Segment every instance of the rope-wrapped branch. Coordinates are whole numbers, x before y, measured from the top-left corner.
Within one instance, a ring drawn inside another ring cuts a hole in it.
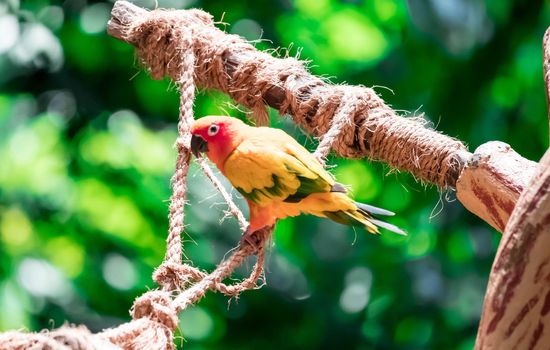
[[[336,111],[343,105],[353,106],[349,110],[349,122],[343,124],[344,128],[332,145],[337,155],[353,158],[368,158],[385,162],[394,168],[411,172],[417,179],[435,184],[441,188],[454,187],[459,174],[470,155],[461,142],[430,129],[420,119],[399,117],[371,88],[345,85],[333,85],[309,73],[301,61],[291,58],[280,59],[258,50],[239,36],[227,34],[215,27],[210,14],[199,10],[187,10],[175,11],[157,10],[149,12],[125,1],[118,1],[113,8],[111,20],[108,25],[109,34],[136,46],[140,57],[150,69],[153,78],[160,79],[167,75],[176,79],[181,60],[176,43],[189,35],[193,38],[193,49],[196,57],[195,80],[199,86],[221,90],[243,105],[252,109],[259,122],[267,120],[265,104],[275,108],[283,115],[290,114],[296,123],[315,136],[322,136],[329,130]],[[173,28],[177,28],[182,37],[172,37]]]
[[[458,197],[465,207],[502,232],[517,198],[534,171],[534,164],[512,151],[504,153],[497,146],[482,147],[472,156],[461,142],[428,128],[420,118],[402,118],[393,110],[370,88],[344,85],[333,85],[309,73],[302,62],[293,58],[276,58],[267,53],[259,51],[239,36],[227,34],[215,27],[210,14],[199,10],[156,10],[150,12],[125,1],[116,1],[108,27],[108,33],[137,47],[139,56],[149,69],[153,78],[160,79],[167,75],[175,79],[182,61],[178,43],[192,36],[192,49],[196,58],[194,80],[199,86],[221,90],[238,102],[252,109],[260,124],[266,120],[266,105],[276,108],[282,114],[290,114],[296,123],[315,136],[325,135],[316,154],[319,158],[331,148],[340,156],[352,158],[368,158],[385,162],[394,168],[408,171],[421,181],[434,184],[441,188],[457,188]],[[495,159],[506,160],[506,166],[494,167]],[[485,187],[479,192],[480,183]]]

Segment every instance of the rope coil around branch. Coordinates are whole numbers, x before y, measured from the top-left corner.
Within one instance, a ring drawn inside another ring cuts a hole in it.
[[[328,130],[323,136],[314,154],[315,157],[324,165],[327,157],[333,147],[341,145],[339,141],[342,137],[343,130],[349,130],[355,120],[352,119],[356,106],[356,102],[354,94],[359,89],[349,89],[349,87],[344,87],[344,97],[341,101],[330,124],[330,128]],[[347,137],[351,136],[347,133]]]
[[[394,168],[411,172],[417,179],[434,184],[441,188],[453,187],[459,174],[470,155],[461,142],[426,127],[426,123],[420,118],[404,118],[399,116],[370,88],[358,86],[332,85],[317,77],[311,75],[300,61],[293,58],[279,59],[258,50],[239,36],[227,34],[216,28],[210,14],[197,10],[157,10],[150,12],[134,7],[123,1],[118,1],[113,9],[113,17],[109,25],[110,34],[137,46],[139,57],[150,67],[152,76],[157,79],[167,76],[177,79],[178,53],[173,43],[183,38],[163,37],[159,30],[168,27],[180,27],[179,33],[193,33],[196,60],[195,80],[199,86],[218,89],[230,95],[234,100],[251,109],[260,125],[267,121],[266,104],[275,108],[283,115],[290,114],[296,123],[315,136],[325,135],[329,130],[340,106],[356,106],[348,114],[349,122],[344,125],[332,144],[334,150],[337,155],[350,158],[368,158],[385,162]]]

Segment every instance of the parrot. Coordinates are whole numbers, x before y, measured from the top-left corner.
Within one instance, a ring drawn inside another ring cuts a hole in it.
[[[207,116],[195,120],[190,128],[191,136],[190,151],[198,158],[203,152],[245,199],[249,207],[249,226],[246,232],[253,232],[274,225],[277,220],[302,214],[308,214],[330,219],[338,223],[365,228],[369,233],[379,234],[378,227],[403,235],[407,234],[396,226],[381,220],[377,216],[393,216],[393,212],[370,205],[357,202],[348,196],[346,187],[338,182],[309,151],[281,129],[249,126],[238,118],[227,116]]]

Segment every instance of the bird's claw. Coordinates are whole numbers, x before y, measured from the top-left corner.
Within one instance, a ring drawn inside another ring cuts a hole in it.
[[[247,230],[243,235],[241,239],[240,245],[242,246],[246,246],[247,245],[252,247],[254,252],[258,252],[261,248],[260,244],[262,243],[261,238],[259,234],[256,233],[260,231],[253,231]]]
[[[271,231],[271,227],[265,227],[258,230],[253,230],[247,229],[241,238],[240,245],[243,247],[248,245],[248,246],[252,247],[254,252],[257,252],[263,249],[267,236]]]

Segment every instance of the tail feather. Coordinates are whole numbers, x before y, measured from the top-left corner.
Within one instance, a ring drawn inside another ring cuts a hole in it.
[[[385,209],[366,204],[358,202],[355,202],[356,206],[358,207],[360,211],[364,211],[370,214],[375,215],[389,216],[393,216],[396,214],[395,213]]]
[[[358,211],[337,211],[329,212],[331,211],[326,211],[322,213],[328,218],[338,223],[351,226],[356,226],[365,227],[369,232],[374,234],[379,232],[376,226],[372,223],[363,214]]]
[[[388,230],[401,235],[406,235],[406,232],[394,225],[383,221],[376,218],[375,215],[391,216],[395,214],[390,211],[380,208],[361,203],[356,203],[357,207],[357,210],[349,211],[342,211],[324,212],[325,216],[334,221],[343,224],[353,226],[360,226],[365,228],[369,232],[375,234],[380,233],[378,227]]]
[[[407,235],[407,233],[401,229],[394,225],[383,221],[372,218],[368,220],[377,226],[401,235]]]

